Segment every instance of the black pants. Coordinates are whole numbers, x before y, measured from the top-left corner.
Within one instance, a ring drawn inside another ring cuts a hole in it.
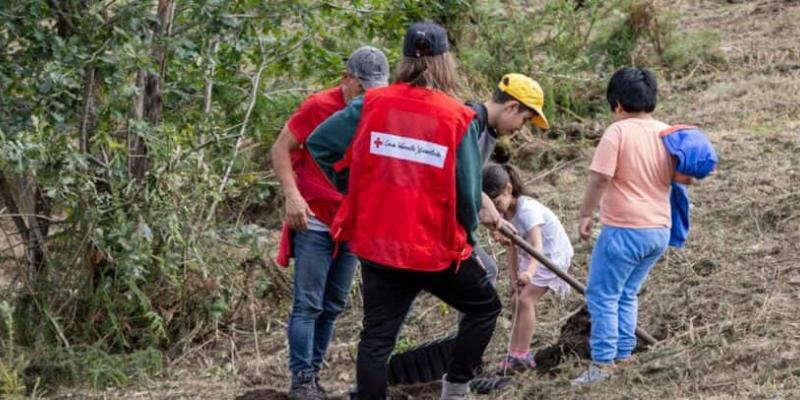
[[[358,398],[362,400],[385,399],[387,387],[387,361],[394,347],[398,333],[413,301],[421,289],[430,292],[465,315],[460,321],[452,361],[448,367],[447,380],[456,383],[465,383],[472,379],[474,369],[480,365],[483,353],[492,336],[496,320],[501,310],[501,303],[484,270],[474,258],[462,261],[457,273],[455,263],[444,271],[431,273],[402,270],[383,266],[361,259],[362,266],[364,317],[360,343],[358,347],[357,372]]]

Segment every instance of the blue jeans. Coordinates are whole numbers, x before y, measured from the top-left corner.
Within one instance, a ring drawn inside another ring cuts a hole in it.
[[[591,319],[591,335],[590,340],[592,360],[596,363],[608,363],[629,357],[636,346],[635,330],[637,325],[638,303],[638,294],[649,272],[666,250],[670,234],[669,228],[638,229],[632,228],[622,228],[605,225],[594,247],[591,260],[586,296]]]
[[[290,354],[289,368],[292,373],[292,382],[296,384],[306,382],[314,378],[321,368],[325,354],[333,333],[335,319],[343,310],[349,295],[358,261],[345,244],[341,244],[336,258],[333,258],[334,244],[328,232],[307,230],[294,233],[293,242],[295,257],[294,286],[294,299],[288,325],[289,350]]]

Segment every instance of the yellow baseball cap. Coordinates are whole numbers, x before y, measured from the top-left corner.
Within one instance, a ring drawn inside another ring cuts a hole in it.
[[[536,126],[543,129],[549,129],[549,124],[542,110],[544,103],[544,95],[541,86],[534,80],[524,75],[516,73],[510,73],[503,76],[498,86],[500,90],[517,100],[529,108],[534,110],[537,114],[533,117],[531,122]]]

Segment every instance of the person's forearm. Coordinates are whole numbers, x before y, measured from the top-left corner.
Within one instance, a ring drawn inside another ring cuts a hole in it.
[[[494,204],[487,194],[483,192],[481,192],[481,210],[487,210],[493,207]]]
[[[541,230],[541,226],[536,226],[530,230],[528,240],[536,251],[544,256],[543,239]],[[539,266],[539,262],[533,258],[529,258],[529,263],[526,269],[530,272],[532,277],[536,270]]]
[[[481,206],[478,213],[480,222],[491,229],[495,229],[499,226],[501,217],[494,204],[486,193],[481,192]]]
[[[675,182],[685,185],[691,185],[695,183],[696,181],[695,179],[689,176],[681,174],[677,172],[676,171],[673,175],[672,180]]]
[[[300,195],[296,182],[291,160],[290,152],[293,146],[296,141],[287,127],[284,127],[281,133],[276,141],[273,145],[271,151],[272,165],[281,187],[285,196],[289,196]]]
[[[517,258],[516,247],[512,243],[507,249],[507,257],[508,269],[511,276],[516,276],[518,264],[517,266]]]
[[[532,258],[528,257],[529,258],[524,258],[522,262],[518,262],[518,270],[521,272],[526,272],[531,270],[529,269],[537,263]]]
[[[598,206],[602,197],[605,193],[610,185],[611,178],[605,175],[592,171],[590,173],[579,216],[582,217],[589,217],[593,216],[595,210]]]

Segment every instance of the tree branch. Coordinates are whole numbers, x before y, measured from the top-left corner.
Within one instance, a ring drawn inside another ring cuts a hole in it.
[[[80,123],[80,139],[79,146],[81,154],[88,154],[89,144],[94,132],[96,119],[94,100],[94,93],[96,69],[92,66],[85,67],[85,78],[83,98],[83,110]]]
[[[239,133],[237,141],[234,148],[234,152],[227,166],[218,190],[220,196],[221,196],[229,178],[234,163],[239,151],[246,129],[257,99],[258,97],[258,90],[262,74],[266,66],[266,61],[263,60],[252,80],[251,98],[242,124]],[[215,212],[215,209],[219,201],[219,196],[213,200],[213,201],[206,219],[207,221],[211,221]]]
[[[211,53],[209,57],[210,69],[205,77],[204,103],[203,112],[207,115],[211,113],[212,105],[212,95],[214,83],[213,79],[215,72],[216,66],[216,62],[214,56],[217,52],[219,46],[219,42],[216,38],[212,40],[211,46]]]
[[[230,175],[235,160],[238,155],[250,117],[258,96],[258,90],[262,73],[268,64],[268,60],[264,56],[257,72],[250,80],[253,82],[250,93],[250,102],[243,121],[231,160],[229,162],[218,190],[221,197]],[[294,51],[301,47],[310,38],[306,36],[293,46],[282,53],[271,58],[277,60]],[[215,212],[216,207],[220,201],[218,196],[213,201],[206,218],[207,222],[210,222]],[[259,39],[259,44],[262,56],[265,52],[263,42]]]
[[[63,220],[55,219],[50,216],[42,214],[22,213],[0,213],[0,218],[5,217],[31,217],[39,219],[45,220],[52,223],[62,223],[67,220]]]

